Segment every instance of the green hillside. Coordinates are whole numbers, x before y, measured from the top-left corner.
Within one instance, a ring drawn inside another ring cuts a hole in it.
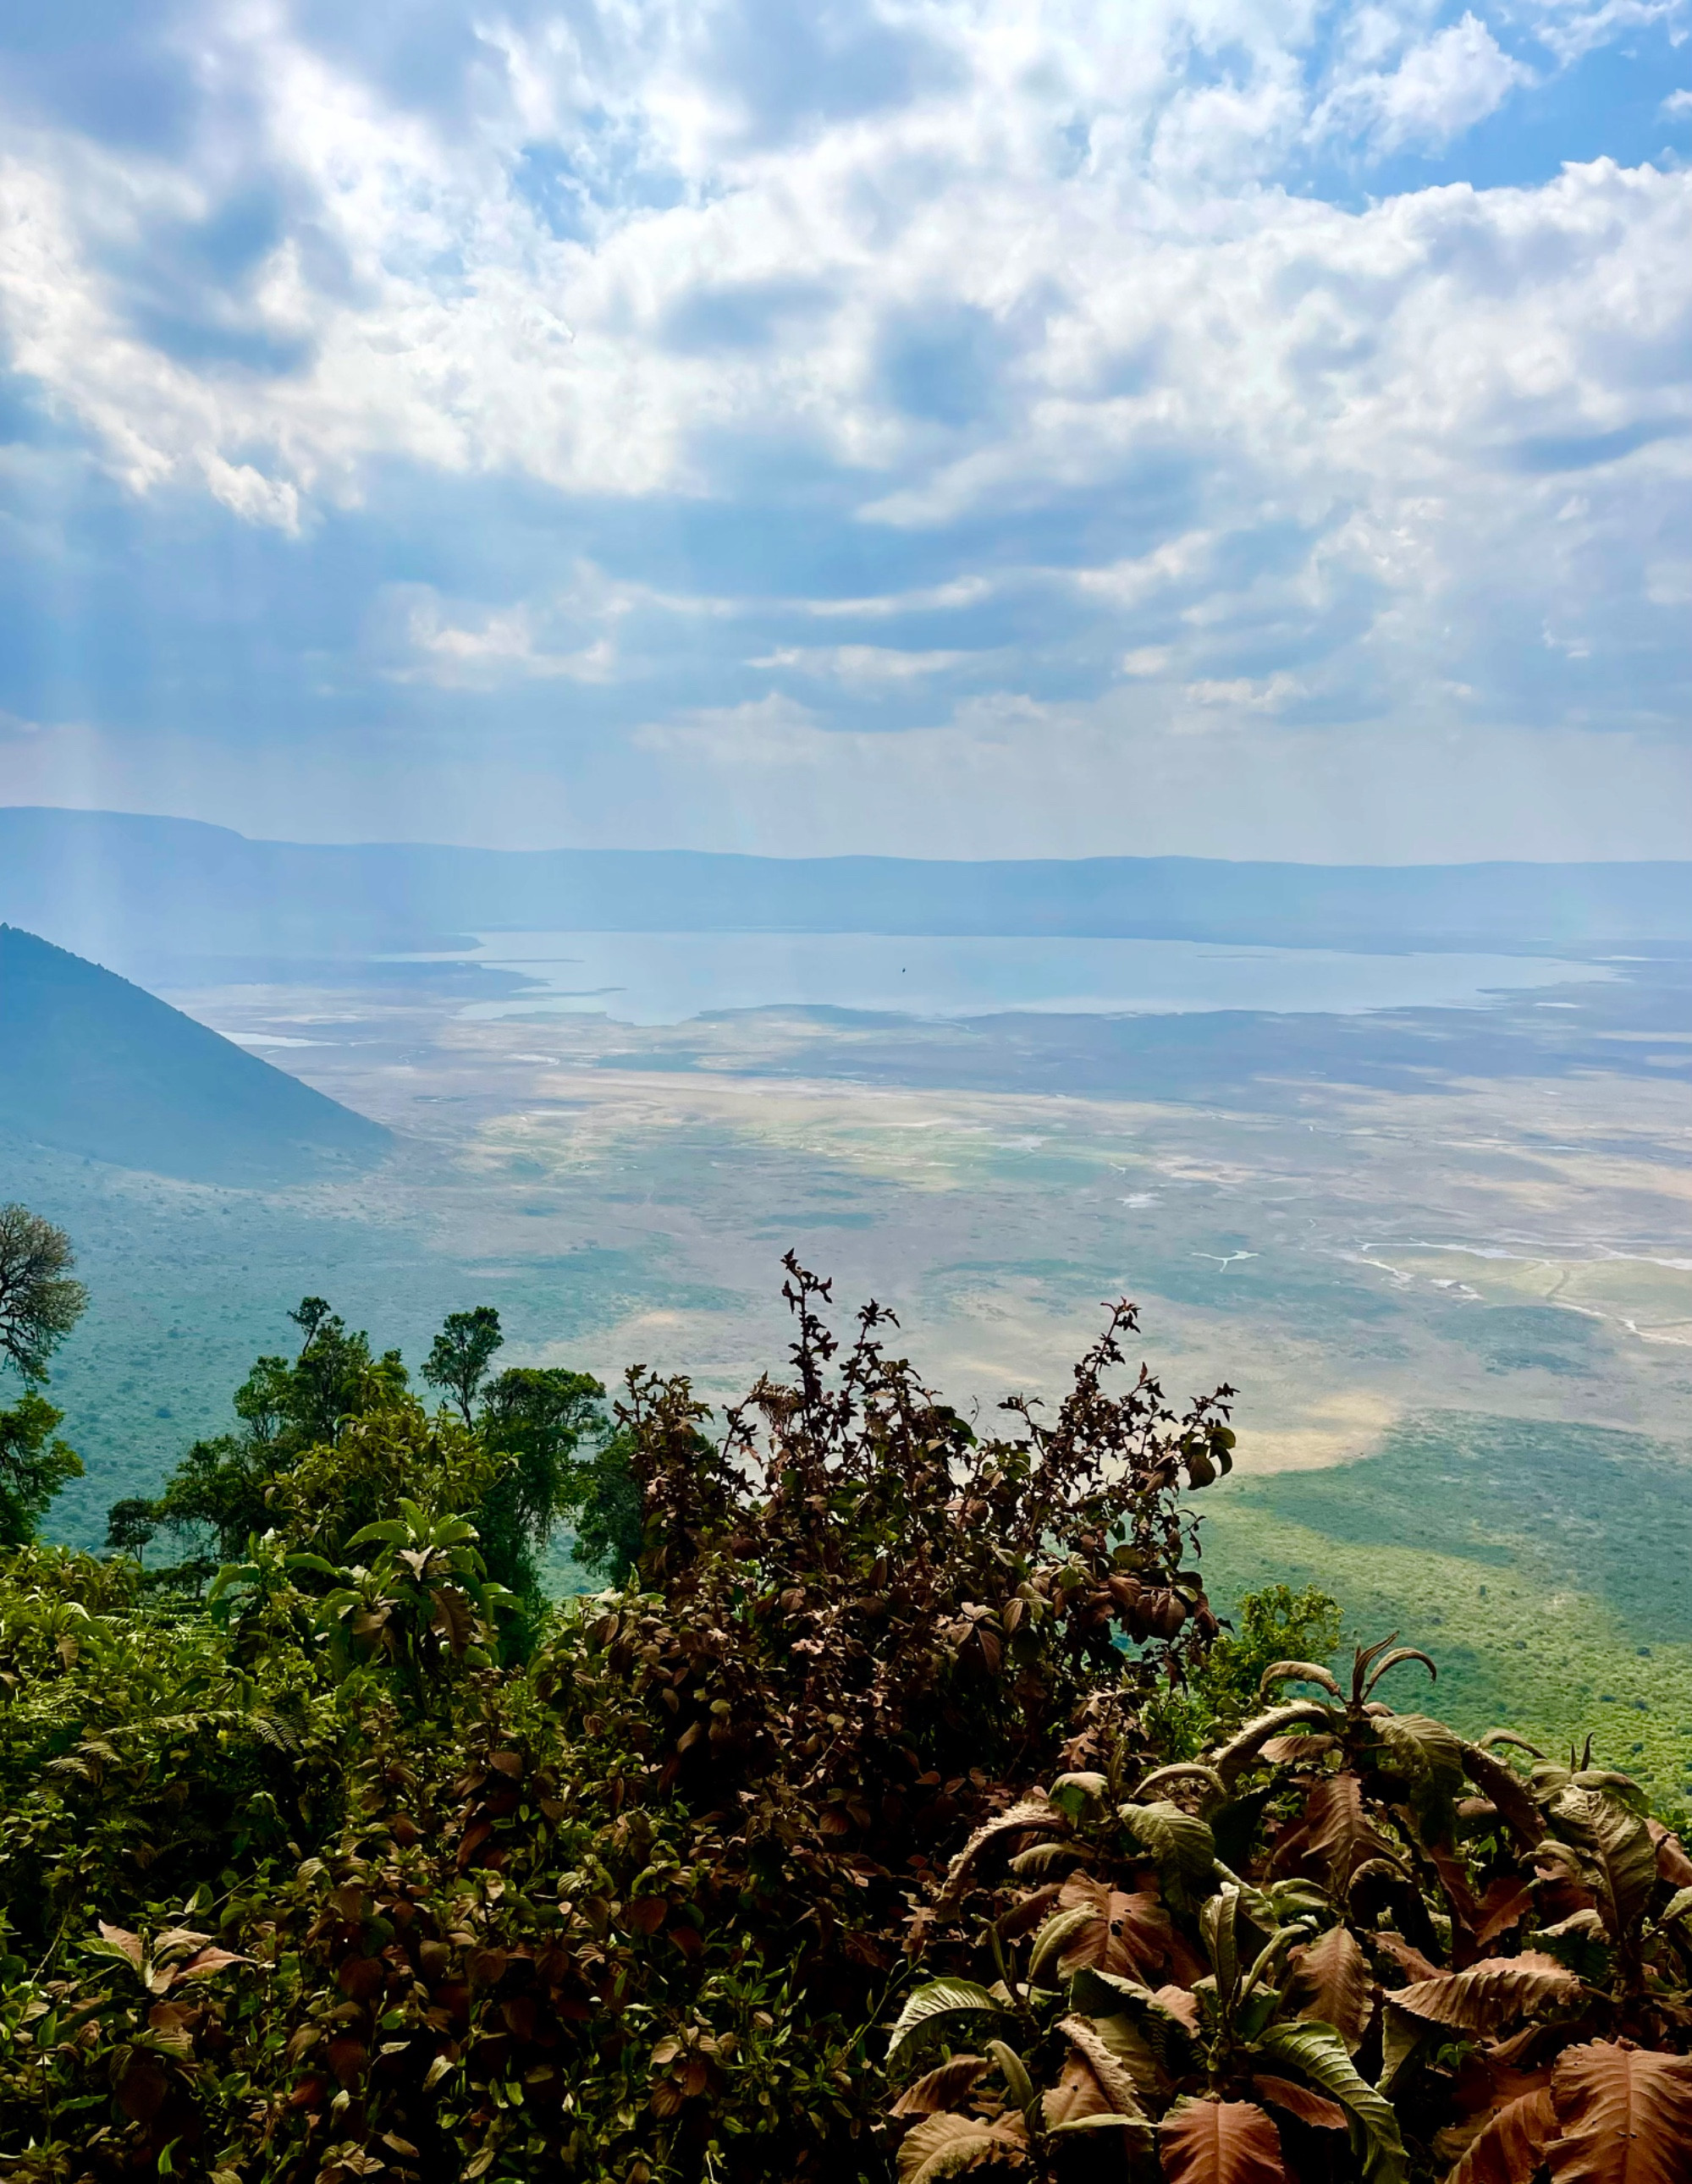
[[[1206,1509],[1204,1568],[1215,1596],[1226,1603],[1269,1581],[1318,1585],[1342,1601],[1352,1632],[1367,1642],[1393,1630],[1438,1658],[1440,1682],[1420,1703],[1471,1736],[1505,1725],[1554,1750],[1592,1732],[1596,1760],[1637,1776],[1670,1808],[1692,1798],[1692,1596],[1685,1580],[1692,1535],[1692,1474],[1681,1451],[1617,1430],[1455,1412],[1432,1413],[1395,1428],[1376,1455],[1336,1468],[1234,1479]]]
[[[20,929],[0,924],[0,1131],[12,1137],[137,1169],[207,1184],[286,1183],[368,1163],[386,1150],[389,1134],[117,976]]]

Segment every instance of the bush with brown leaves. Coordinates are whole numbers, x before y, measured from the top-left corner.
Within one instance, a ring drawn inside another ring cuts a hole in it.
[[[1016,1802],[971,1836],[916,1922],[913,1946],[939,1973],[907,1995],[889,2041],[902,2184],[976,2170],[1051,2180],[1163,2174],[1170,2184],[1318,2184],[1342,2176],[1395,2184],[1412,2175],[1461,2184],[1667,2184],[1692,2174],[1692,1862],[1623,1776],[1548,1761],[1505,1735],[1469,1742],[1427,1714],[1396,1713],[1374,1694],[1385,1674],[1427,1658],[1389,1642],[1357,1653],[1348,1692],[1317,1663],[1280,1662],[1265,1675],[1265,1696],[1301,1682],[1320,1693],[1277,1703],[1196,1759],[1147,1770],[1125,1744],[1102,1770],[1073,1771]]]

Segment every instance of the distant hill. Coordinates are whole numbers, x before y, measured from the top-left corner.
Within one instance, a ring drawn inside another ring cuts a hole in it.
[[[292,1182],[364,1164],[384,1152],[390,1134],[224,1039],[135,985],[25,931],[0,923],[0,1132],[121,1165],[210,1184]]]
[[[1332,948],[1556,950],[1692,942],[1692,865],[1664,863],[1349,867],[1169,858],[967,862],[869,857],[790,860],[662,850],[498,851],[418,844],[313,845],[258,841],[204,823],[137,815],[0,807],[0,915],[109,963],[134,967],[180,956],[342,957],[430,948],[477,929],[753,931],[1134,937]]]

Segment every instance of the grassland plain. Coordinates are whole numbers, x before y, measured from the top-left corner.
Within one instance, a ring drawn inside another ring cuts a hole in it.
[[[1343,1601],[1353,1635],[1369,1640],[1397,1628],[1436,1656],[1441,1673],[1427,1705],[1471,1734],[1506,1726],[1553,1750],[1590,1730],[1598,1761],[1633,1772],[1666,1802],[1692,1802],[1692,1474],[1684,1453],[1631,1435],[1450,1412],[1395,1423],[1371,1456],[1333,1468],[1243,1478],[1211,1503],[1204,1531],[1206,1571],[1223,1602],[1271,1580],[1319,1584]]]
[[[475,982],[337,971],[171,990],[168,998],[400,1133],[400,1150],[373,1177],[289,1192],[209,1191],[17,1150],[5,1183],[75,1234],[97,1301],[55,1380],[90,1474],[60,1505],[62,1529],[92,1540],[109,1501],[153,1485],[193,1435],[217,1425],[251,1356],[287,1342],[287,1308],[314,1291],[416,1362],[444,1311],[485,1299],[505,1316],[511,1361],[568,1362],[612,1379],[630,1361],[692,1372],[713,1401],[735,1396],[785,1345],[778,1260],[788,1245],[836,1278],[836,1295],[892,1304],[924,1373],[967,1408],[1024,1388],[1049,1396],[1115,1295],[1141,1300],[1146,1354],[1178,1398],[1226,1379],[1240,1389],[1241,1474],[1207,1501],[1212,1577],[1223,1596],[1273,1576],[1325,1584],[1368,1636],[1396,1627],[1441,1658],[1435,1709],[1555,1740],[1594,1729],[1600,1750],[1673,1797],[1692,1781],[1692,1656],[1684,1551],[1692,1463],[1692,1120],[1684,967],[1670,963],[1558,996],[1376,1018],[1001,1019],[948,1023],[777,1009],[634,1029],[606,1014],[466,1018]]]

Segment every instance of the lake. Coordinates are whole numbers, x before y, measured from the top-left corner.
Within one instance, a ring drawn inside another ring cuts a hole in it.
[[[1502,955],[1444,953],[1375,954],[1128,939],[932,937],[837,934],[504,932],[477,933],[477,947],[455,958],[522,973],[539,984],[522,998],[472,1005],[463,1014],[475,1019],[544,1012],[598,1013],[634,1026],[668,1025],[711,1013],[770,1008],[821,1008],[939,1019],[1020,1012],[1130,1015],[1223,1011],[1350,1014],[1412,1008],[1484,1006],[1501,994],[1613,978],[1603,965]]]

